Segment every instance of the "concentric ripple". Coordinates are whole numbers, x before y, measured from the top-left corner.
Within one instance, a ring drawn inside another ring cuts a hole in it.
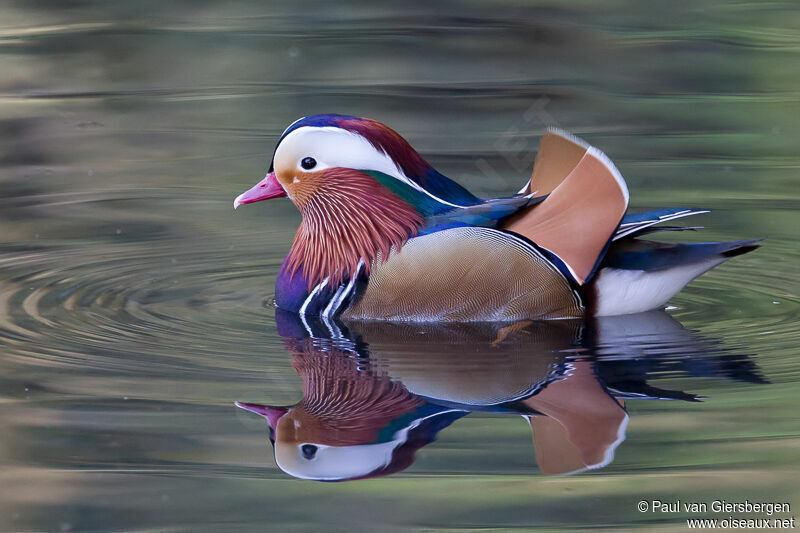
[[[159,364],[189,366],[198,360],[211,361],[214,356],[229,358],[253,332],[264,332],[271,317],[271,293],[278,264],[250,251],[237,253],[234,245],[198,250],[180,250],[163,242],[153,246],[129,245],[104,246],[99,257],[84,250],[53,248],[13,254],[0,264],[0,304],[5,311],[0,317],[0,334],[18,357],[46,359],[51,363],[79,362],[82,366],[107,365],[111,361],[97,356],[104,354],[113,359],[115,367],[126,366],[126,357],[151,359]]]

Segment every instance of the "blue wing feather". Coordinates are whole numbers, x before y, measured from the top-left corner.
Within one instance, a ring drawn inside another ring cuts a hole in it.
[[[477,204],[483,200],[475,196],[462,186],[434,169],[430,168],[424,177],[424,182],[427,190],[436,196],[450,202],[463,206]]]
[[[423,233],[430,233],[453,227],[464,226],[473,226],[497,228],[507,218],[522,209],[541,202],[545,197],[538,197],[515,196],[487,199],[478,204],[462,208],[455,208],[433,216],[426,218],[426,225],[423,229]]]
[[[516,195],[509,197],[482,199],[472,198],[476,201],[470,205],[455,207],[438,201],[433,197],[389,175],[375,171],[364,171],[416,209],[425,219],[426,223],[421,233],[431,233],[455,227],[468,226],[490,227],[495,228],[505,219],[521,209],[541,202],[546,196],[534,197]],[[428,191],[435,195],[434,191]]]
[[[748,252],[758,247],[757,243],[762,239],[725,242],[699,243],[664,243],[635,240],[628,246],[618,247],[613,246],[603,260],[602,267],[630,270],[655,271],[667,269],[678,266],[699,263],[716,256],[731,257]]]

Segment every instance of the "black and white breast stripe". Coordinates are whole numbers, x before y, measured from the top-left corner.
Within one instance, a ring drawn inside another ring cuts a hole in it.
[[[326,278],[312,289],[308,296],[304,301],[298,312],[301,315],[312,314],[320,316],[324,318],[334,318],[340,311],[344,310],[344,304],[348,303],[353,295],[354,289],[359,278],[364,268],[364,262],[362,258],[358,264],[355,273],[351,276],[350,280],[339,285],[336,289],[332,291],[332,287],[328,287],[329,278]],[[317,313],[309,313],[309,308],[314,309],[322,309]]]

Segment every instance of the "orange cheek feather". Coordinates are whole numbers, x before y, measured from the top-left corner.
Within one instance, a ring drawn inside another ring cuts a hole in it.
[[[276,168],[276,176],[290,198],[297,207],[302,212],[305,207],[324,181],[324,171],[318,172],[303,172],[294,168],[282,167],[284,168]]]

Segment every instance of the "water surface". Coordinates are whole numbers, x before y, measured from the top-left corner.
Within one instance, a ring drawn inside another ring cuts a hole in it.
[[[150,3],[32,1],[0,6],[0,374],[0,528],[5,531],[356,531],[636,528],[683,529],[685,514],[638,513],[637,501],[657,499],[800,502],[797,485],[800,395],[798,265],[800,96],[800,12],[793,3],[682,2],[655,6],[623,1],[606,5],[448,2],[376,6],[368,2],[270,5],[250,1]],[[526,364],[520,396],[576,362],[626,406],[625,435],[604,467],[557,477],[520,414],[477,408],[436,432],[436,440],[419,447],[407,469],[365,480],[329,484],[292,477],[277,466],[264,419],[234,406],[233,401],[289,406],[303,399],[303,379],[288,335],[280,335],[271,303],[274,278],[300,218],[288,200],[232,210],[232,198],[261,179],[280,131],[298,117],[323,111],[373,117],[394,127],[440,170],[482,196],[516,191],[528,177],[539,135],[550,124],[578,133],[611,156],[627,179],[634,209],[676,205],[714,210],[691,222],[708,228],[688,237],[699,241],[768,237],[765,247],[720,266],[670,301],[667,332],[629,321],[608,344],[586,335],[586,326],[532,337],[558,340],[543,356],[514,336],[504,338],[505,360],[486,360],[496,331],[458,337],[486,350],[462,366],[449,363],[448,341],[418,343],[412,336],[362,330],[358,349],[387,342],[397,350],[353,370],[355,376],[386,375],[427,398],[447,395],[414,377],[440,377],[439,386],[481,376],[507,377]],[[657,390],[684,394],[669,402]],[[408,354],[428,354],[427,367]]]

